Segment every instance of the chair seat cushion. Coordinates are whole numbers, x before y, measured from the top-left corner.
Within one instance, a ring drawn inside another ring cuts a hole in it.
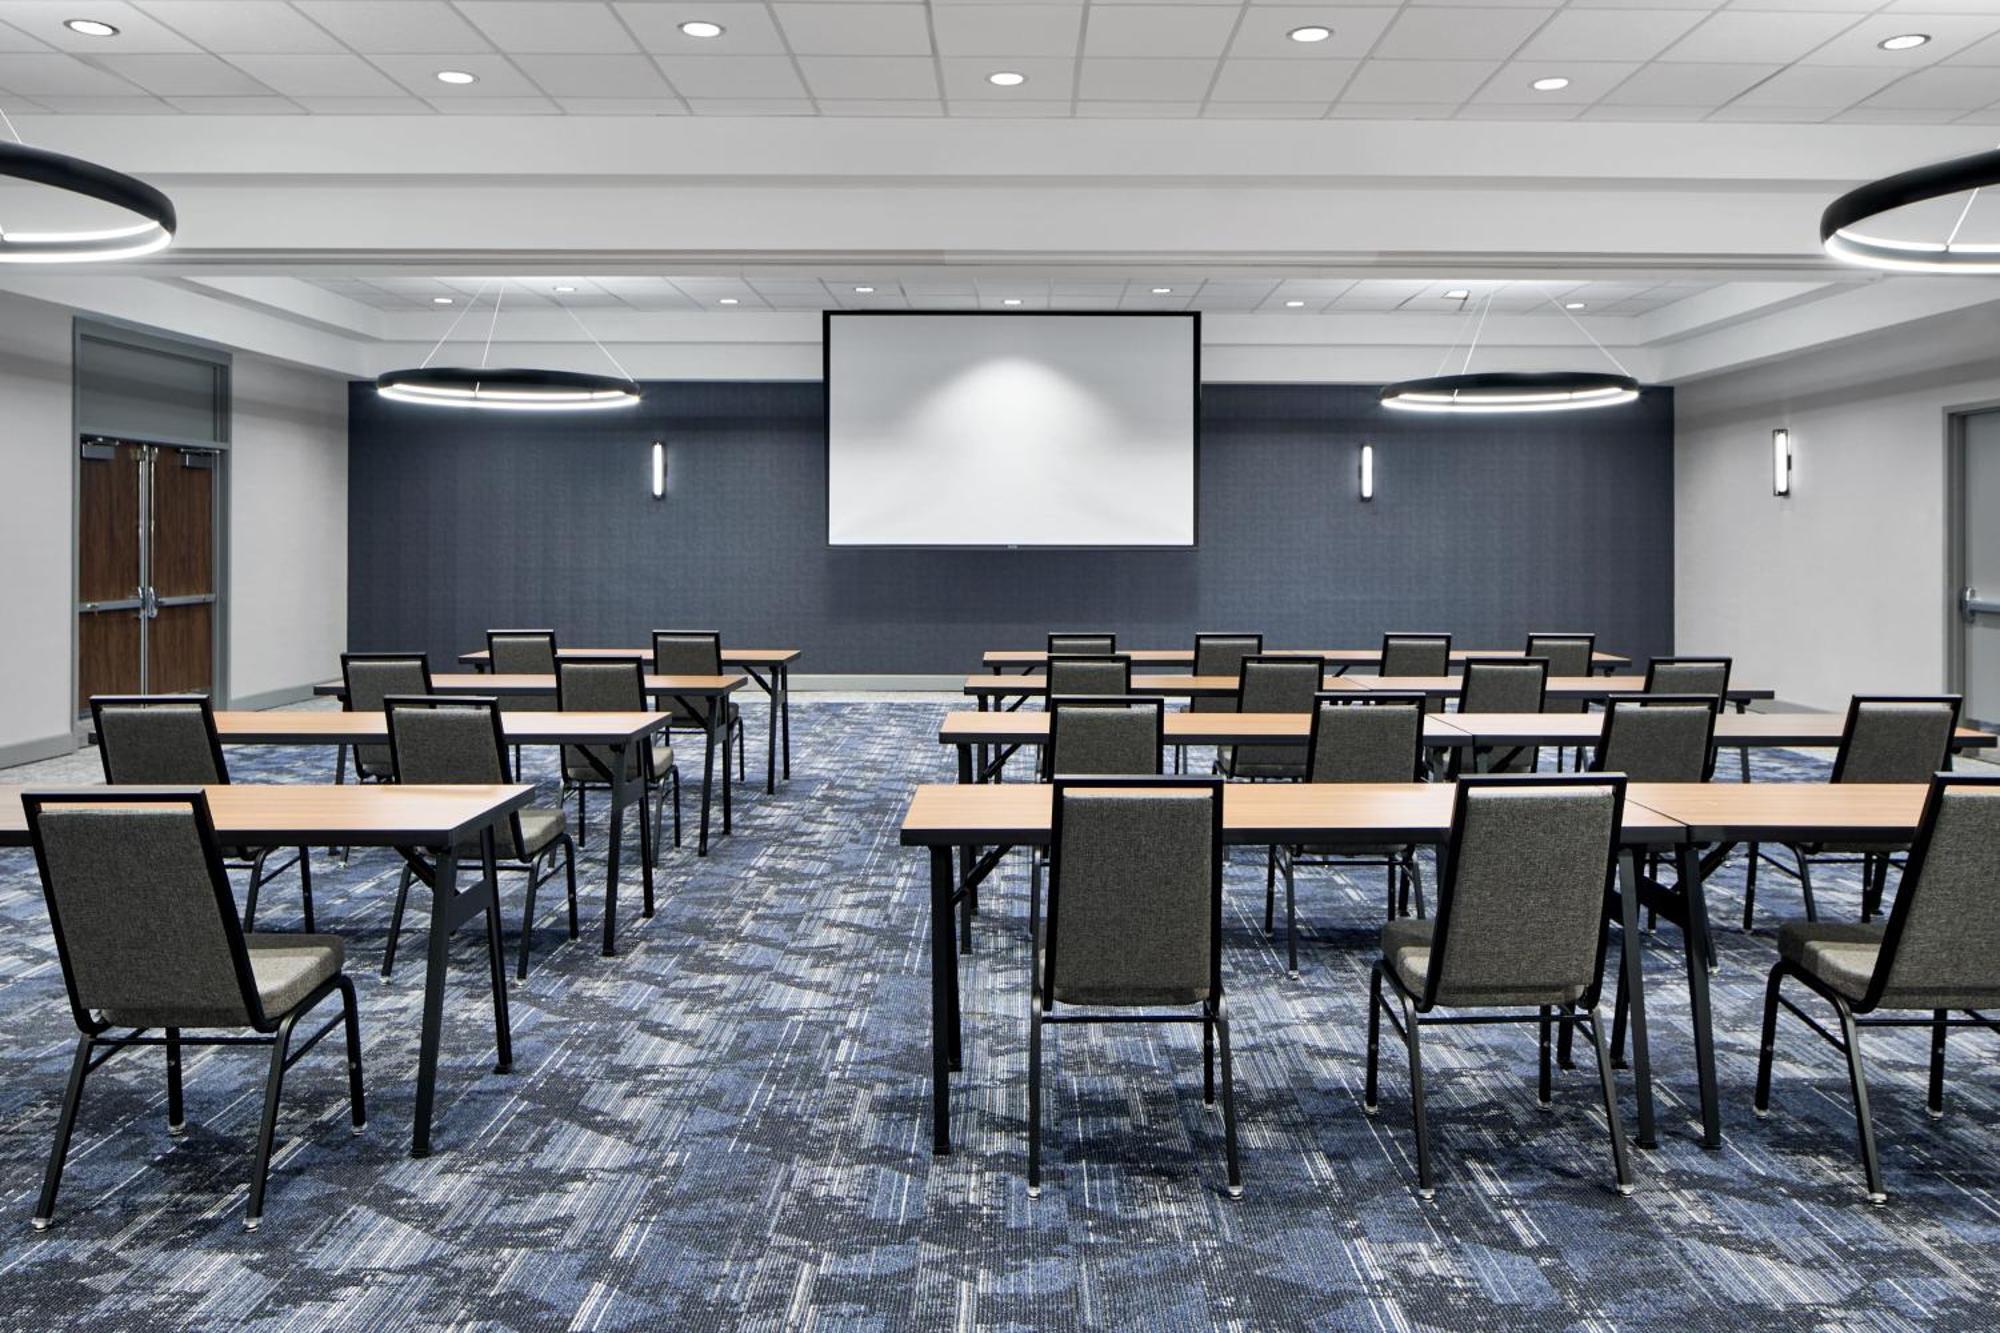
[[[1885,936],[1886,924],[1833,923],[1796,920],[1783,923],[1778,935],[1779,955],[1852,1002],[1859,1003],[1868,990]],[[2000,987],[1932,992],[1891,985],[1881,997],[1878,1007],[1904,1009],[1966,1009],[1986,1007],[2000,1000]]]
[[[1422,996],[1430,966],[1434,928],[1433,920],[1402,919],[1387,923],[1382,932],[1383,960],[1402,987],[1413,996]],[[1451,986],[1448,976],[1439,991],[1438,1004],[1456,1007],[1508,1007],[1570,1004],[1582,997],[1582,986],[1539,985],[1526,978],[1520,986],[1469,991]]]
[[[524,858],[537,855],[554,843],[566,830],[564,812],[559,809],[528,808],[521,811],[519,815],[523,844],[522,851]]]
[[[340,936],[323,934],[257,933],[244,937],[253,979],[267,1018],[277,1020],[295,1008],[317,988],[342,970],[345,944]],[[102,1017],[113,1026],[146,1028],[175,1027],[248,1027],[247,1016],[240,1012],[194,1010],[177,1007],[140,1007],[105,1012]]]
[[[665,701],[665,709],[672,715],[674,727],[679,730],[702,729],[702,720],[695,715],[681,709],[677,701],[668,696]],[[740,708],[733,700],[727,704],[725,715],[731,726],[740,722]]]
[[[594,765],[575,747],[564,747],[565,756],[564,777],[569,783],[599,786],[608,784],[607,776]],[[656,778],[664,776],[674,763],[673,747],[664,736],[656,736],[650,740],[651,752],[650,758],[651,772]],[[638,777],[639,772],[628,759],[628,777]],[[609,766],[609,758],[607,753],[601,756]],[[633,760],[639,752],[633,751]]]

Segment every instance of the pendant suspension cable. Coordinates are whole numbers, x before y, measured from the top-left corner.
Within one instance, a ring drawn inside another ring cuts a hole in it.
[[[1490,291],[1473,334],[1471,342],[1468,346],[1461,373],[1468,373],[1471,360],[1483,331],[1484,324],[1490,312],[1495,293]]]
[[[491,345],[504,297],[505,279],[501,279],[499,285],[496,289],[495,302],[484,345],[480,365],[482,369],[488,366]]]
[[[575,312],[566,303],[558,302],[559,306],[570,316],[577,326],[624,378],[631,382],[632,378],[622,365],[596,337]]]
[[[472,299],[455,317],[445,332],[422,361],[419,368],[427,368],[466,316],[470,314],[490,283],[490,279],[477,289]]]
[[[16,144],[26,144],[6,112],[4,106],[0,106],[0,124],[4,124],[6,131]]]
[[[1945,241],[1945,246],[1948,251],[1959,234],[1980,194],[1982,189],[1974,189],[1968,197],[1965,204],[1961,210],[1955,223]]]
[[[1575,315],[1559,302],[1544,288],[1544,297],[1577,328],[1595,348],[1611,362],[1621,375],[1630,376],[1630,372],[1621,360],[1600,342]]]

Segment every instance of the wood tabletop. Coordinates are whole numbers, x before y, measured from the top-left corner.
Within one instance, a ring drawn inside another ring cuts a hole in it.
[[[723,666],[760,667],[788,665],[802,656],[802,648],[734,648],[724,647],[720,653]],[[652,662],[652,648],[563,647],[556,650],[558,660],[638,660]],[[463,664],[482,666],[491,661],[489,650],[482,649],[459,654],[457,661]]]
[[[304,843],[316,845],[433,846],[463,842],[482,828],[529,804],[535,788],[525,785],[293,785],[228,784],[203,787],[220,840],[226,845],[286,846]],[[104,787],[0,785],[0,846],[26,846],[28,839],[23,792],[87,793],[113,790]],[[163,793],[189,789],[158,787]],[[148,790],[120,786],[119,791]]]
[[[242,711],[226,710],[214,714],[219,739],[225,744],[346,745],[388,742],[387,720],[383,713],[311,710]],[[659,712],[511,711],[501,710],[502,730],[508,742],[523,744],[621,744],[664,730],[672,722],[669,714]]]
[[[1320,657],[1332,665],[1349,665],[1380,663],[1380,648],[1316,649],[1273,649],[1264,649],[1263,655]],[[1165,649],[1122,649],[1118,652],[1137,664],[1192,666],[1194,658],[1193,648],[1169,648]],[[983,655],[982,662],[989,667],[1043,666],[1047,657],[1045,649],[1023,650],[988,650]],[[1453,649],[1450,659],[1460,662],[1473,657],[1525,657],[1524,649]],[[1592,658],[1599,668],[1631,665],[1629,656],[1595,651]]]
[[[1705,784],[1632,784],[1628,789],[1628,808],[1634,803],[1687,826],[1696,842],[1768,841],[1908,841],[1919,823],[1928,788],[1925,784],[1800,783],[1709,783]]]
[[[1604,722],[1603,713],[1453,713],[1432,715],[1480,745],[1591,744],[1600,738]],[[1715,741],[1723,747],[1836,747],[1846,725],[1844,713],[1808,712],[1763,714],[1724,712],[1716,718]],[[1959,749],[1991,748],[1999,741],[1993,734],[1960,726],[1952,744]]]
[[[1196,744],[1305,743],[1310,735],[1311,715],[1300,713],[1168,712],[1163,718],[1164,738],[1168,744]],[[937,737],[943,744],[1040,744],[1048,738],[1049,714],[1041,710],[1008,712],[961,710],[947,714]],[[1464,734],[1444,721],[1444,715],[1431,715],[1426,719],[1425,734],[1427,744],[1456,745],[1468,743]]]
[[[1228,784],[1224,789],[1224,838],[1230,843],[1255,844],[1357,841],[1439,843],[1449,835],[1455,784],[1414,782],[1393,784]],[[1047,784],[922,784],[915,789],[902,827],[901,842],[908,846],[1003,845],[1042,845],[1048,843],[1053,788]],[[1650,844],[1680,842],[1684,833],[1680,821],[1628,801],[1625,821],[1627,841]]]
[[[1357,690],[1362,689],[1419,692],[1442,698],[1457,698],[1463,687],[1463,678],[1458,676],[1386,676],[1362,674],[1350,674],[1327,679],[1326,686],[1329,690]],[[1545,696],[1554,699],[1600,699],[1617,695],[1636,695],[1645,693],[1645,677],[1636,675],[1548,677]],[[1742,687],[1732,684],[1726,695],[1733,703],[1774,699],[1774,691],[1768,688]]]
[[[432,689],[435,694],[466,694],[478,696],[547,695],[556,692],[556,677],[551,674],[444,673],[432,676]],[[735,675],[666,675],[646,674],[643,687],[649,694],[674,694],[695,697],[720,696],[744,687],[747,678]],[[314,686],[315,695],[344,696],[345,686],[343,681],[327,681]]]
[[[1172,697],[1202,697],[1235,696],[1238,684],[1236,676],[1172,674],[1133,674],[1131,683],[1133,694]],[[1006,696],[1034,696],[1046,693],[1046,677],[1042,672],[1013,675],[977,674],[967,676],[964,691],[968,695]],[[1326,677],[1329,689],[1346,677]]]

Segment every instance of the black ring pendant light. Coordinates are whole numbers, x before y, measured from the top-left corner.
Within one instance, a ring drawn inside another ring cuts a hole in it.
[[[1640,386],[1634,378],[1616,373],[1559,372],[1488,372],[1430,377],[1390,384],[1381,391],[1380,400],[1385,407],[1413,411],[1478,413],[1521,413],[1588,409],[1630,402],[1639,396]]]
[[[515,411],[573,411],[610,409],[636,405],[642,396],[639,386],[566,304],[562,308],[618,372],[617,376],[540,368],[432,367],[429,356],[419,367],[382,373],[375,384],[381,397],[415,405]],[[486,291],[484,283],[430,352],[433,358]],[[505,290],[505,279],[496,294],[484,348],[489,353]]]
[[[2000,273],[2000,242],[1968,243],[1958,241],[1957,234],[1981,189],[2000,186],[2000,150],[1994,150],[1916,168],[1864,185],[1839,197],[1824,210],[1819,228],[1825,252],[1846,262],[1895,271],[1950,273]],[[1970,196],[1949,236],[1940,241],[1911,241],[1871,235],[1859,230],[1859,224],[1897,209],[1970,191]]]
[[[94,199],[136,215],[141,221],[122,227],[43,232],[13,231],[0,227],[0,263],[65,263],[130,258],[159,251],[171,243],[178,225],[174,206],[164,193],[138,179],[85,160],[16,143],[0,143],[0,177],[19,180]]]

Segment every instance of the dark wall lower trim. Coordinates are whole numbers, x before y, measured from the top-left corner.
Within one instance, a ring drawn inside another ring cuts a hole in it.
[[[1596,629],[1605,648],[1641,655],[1670,651],[1673,625],[1672,391],[1652,388],[1632,407],[1552,416],[1455,420],[1383,412],[1370,385],[1206,385],[1198,549],[1171,551],[869,551],[826,547],[820,384],[784,382],[654,382],[635,411],[563,417],[445,412],[384,402],[365,383],[352,386],[350,410],[350,644],[357,649],[424,648],[438,664],[482,643],[487,626],[551,625],[571,644],[643,644],[652,627],[714,627],[735,643],[804,647],[801,670],[818,674],[963,672],[990,646],[1037,646],[1048,628],[1112,628],[1132,647],[1185,643],[1197,629],[1261,629],[1273,646],[1365,646],[1390,629],[1451,629],[1467,647],[1517,647],[1528,630]],[[648,462],[653,439],[669,443],[668,498],[651,499]],[[1358,445],[1377,446],[1377,499],[1357,501]]]

